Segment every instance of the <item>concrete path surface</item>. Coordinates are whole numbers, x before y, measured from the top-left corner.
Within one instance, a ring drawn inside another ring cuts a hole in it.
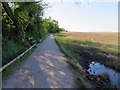
[[[37,45],[37,49],[23,62],[19,65],[17,69],[13,70],[15,71],[5,79],[2,84],[3,84],[3,88],[77,88],[78,86],[76,82],[76,77],[75,73],[76,73],[73,69],[66,61],[67,60],[63,54],[60,51],[53,37],[53,35],[49,35],[42,43]]]

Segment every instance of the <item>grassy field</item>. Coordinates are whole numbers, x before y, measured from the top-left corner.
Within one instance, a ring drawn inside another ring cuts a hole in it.
[[[117,67],[120,65],[120,61],[118,60],[118,56],[120,53],[119,51],[118,53],[118,34],[116,33],[83,33],[69,32],[65,32],[67,33],[58,34],[60,35],[55,35],[55,38],[57,42],[61,48],[61,49],[65,54],[71,58],[76,60],[78,62],[84,67],[85,67],[87,62],[89,61],[87,60],[93,59],[98,61],[104,64],[105,65],[120,71],[120,67]]]
[[[98,32],[94,33],[87,33],[89,32],[83,33],[74,32],[70,32],[68,33],[64,33],[64,35],[65,35],[72,38],[73,40],[84,41],[97,42],[108,44],[111,44],[118,45],[118,34],[116,33],[101,33],[103,32],[97,33]]]

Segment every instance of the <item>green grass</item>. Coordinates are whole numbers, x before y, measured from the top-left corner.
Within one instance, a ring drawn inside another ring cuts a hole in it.
[[[19,59],[17,60],[9,66],[4,70],[2,72],[2,76],[3,78],[9,75],[17,68],[20,63],[21,65],[23,61],[37,48],[35,47],[32,48],[32,49],[25,54]]]
[[[118,56],[120,53],[118,51],[118,47],[117,45],[107,44],[95,42],[87,41],[73,40],[73,39],[63,35],[55,35],[55,38],[61,49],[67,56],[73,59],[80,60],[81,57],[87,59],[85,60],[92,58],[93,58],[98,61],[102,63],[107,66],[108,66],[117,70],[120,70],[120,67],[117,67],[120,65],[120,61],[118,60]],[[82,60],[81,62],[83,62]]]
[[[61,51],[62,52],[66,55],[68,59],[68,63],[76,70],[78,70],[82,68],[76,60],[75,58],[74,60],[74,58],[69,51],[68,52],[64,46],[65,45],[60,42],[55,38],[56,42],[58,45]]]
[[[74,59],[69,59],[68,62],[75,70],[77,70],[81,69],[81,67],[78,62]]]
[[[22,53],[25,51],[21,50],[24,48],[21,46],[20,45],[8,40],[5,40],[4,44],[6,43],[5,47],[4,45],[3,54],[3,58],[2,56],[3,60],[7,59],[5,60],[8,60],[6,62],[7,63],[13,59],[17,56],[18,56],[20,52]],[[17,68],[20,63],[21,65],[23,61],[37,48],[35,47],[32,48],[32,49],[25,54],[19,59],[17,60],[9,66],[4,70],[3,70],[2,74],[4,78],[5,77],[9,75]],[[46,37],[50,34],[48,34],[45,36],[44,37],[41,42],[46,38],[48,38]],[[4,62],[5,63],[5,61],[2,62]]]
[[[2,66],[6,64],[12,60],[23,52],[30,47],[29,43],[28,46],[22,45],[21,45],[16,41],[9,40],[4,37],[3,36],[2,45]],[[42,41],[36,42],[38,43],[42,42],[49,34],[50,33],[46,34],[45,34],[43,38],[42,36]]]
[[[56,42],[58,45],[61,51],[62,52],[66,55],[68,59],[68,63],[76,70],[81,70],[83,72],[84,71],[82,67],[77,61],[74,57],[74,55],[67,49],[70,49],[68,45],[68,47],[63,43],[67,43],[68,41],[67,40],[69,39],[62,38],[62,41],[58,34],[57,36],[55,35],[54,35]],[[88,83],[88,80],[85,80],[85,76],[84,78],[82,74],[79,78],[77,78],[78,81],[81,88],[86,89],[93,87],[92,86],[89,81]],[[64,40],[65,42],[63,42]],[[76,77],[78,77],[77,75]],[[67,41],[65,41],[65,40],[66,40]]]
[[[88,81],[84,79],[87,79],[83,76],[81,76],[78,78],[76,79],[78,80],[81,87],[82,88],[85,90],[89,89],[87,88],[92,88],[91,84],[87,82]]]
[[[18,55],[24,51],[25,51],[25,50],[24,46],[21,46],[21,45],[10,40],[8,40],[4,38],[3,40],[2,47],[2,65],[4,65],[11,61],[13,59]]]

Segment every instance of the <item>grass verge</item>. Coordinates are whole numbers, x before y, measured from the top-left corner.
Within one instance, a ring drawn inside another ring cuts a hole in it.
[[[60,41],[58,39],[56,35],[54,35],[56,43],[57,43],[61,51],[62,52],[66,55],[68,59],[68,63],[76,70],[80,70],[83,71],[83,68],[81,66],[73,56],[74,55],[70,55],[72,54],[68,51],[66,49],[64,46],[64,44]],[[87,81],[89,80],[85,80],[85,78],[82,74],[81,76],[76,79],[80,82],[79,83],[80,87],[84,89],[87,89],[92,87],[92,85]]]
[[[59,47],[61,52],[62,52],[66,55],[68,59],[68,63],[76,70],[79,70],[81,67],[79,64],[72,56],[62,45],[62,43],[57,40],[57,39],[55,35],[55,40]]]
[[[88,90],[87,89],[92,87],[90,83],[87,82],[87,79],[86,81],[84,76],[81,76],[77,78],[82,89],[83,87],[84,90]]]
[[[9,66],[4,70],[2,72],[2,77],[4,78],[12,73],[18,66],[18,65],[24,61],[36,48],[37,47],[33,47],[32,49],[25,54],[19,59],[17,60]]]

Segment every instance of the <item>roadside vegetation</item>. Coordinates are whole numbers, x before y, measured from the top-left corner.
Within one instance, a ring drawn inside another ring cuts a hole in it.
[[[14,63],[9,66],[9,68],[4,69],[2,72],[2,73],[3,78],[7,78],[5,77],[11,75],[11,74],[16,68],[17,70],[18,65],[22,63],[32,52],[37,48],[35,47],[32,48],[32,49],[25,54],[20,58],[14,62]]]
[[[62,28],[59,27],[58,21],[54,20],[51,19],[51,17],[47,18],[43,18],[45,9],[49,6],[42,1],[39,2],[2,2],[2,66],[3,66],[8,63],[26,50],[31,46],[37,43],[39,43],[46,37],[51,33],[59,33],[62,31],[67,31]],[[118,43],[115,38],[117,37],[113,34],[103,34],[103,33],[99,35],[90,33],[86,34],[82,33],[71,33],[68,32],[60,34],[55,34],[55,39],[59,46],[61,51],[65,53],[69,60],[68,62],[72,65],[75,70],[81,71],[82,75],[81,77],[78,77],[78,81],[80,81],[80,83],[81,87],[86,88],[92,88],[91,84],[89,83],[84,75],[88,60],[93,59],[105,64],[105,65],[120,71],[120,67],[117,67],[120,65],[120,61],[118,59],[118,55],[120,54],[118,51]],[[31,50],[21,58],[15,62],[6,69],[3,72],[3,76],[6,76],[10,74],[17,66],[19,64],[35,50],[35,48]],[[102,88],[106,85],[101,85]],[[106,77],[107,76],[103,76],[103,78]],[[110,37],[105,37],[108,36]]]
[[[104,65],[108,66],[117,70],[120,70],[120,68],[117,66],[120,65],[120,64],[118,60],[118,53],[119,55],[118,48],[117,39],[115,35],[118,33],[109,34],[111,33],[108,33],[89,33],[78,33],[67,32],[63,33],[54,35],[55,38],[57,43],[59,46],[61,51],[68,57],[68,61],[73,67],[74,68],[80,71],[82,71],[82,76],[81,74],[79,78],[78,76],[78,81],[80,81],[80,86],[83,87],[90,88],[86,86],[90,86],[90,82],[92,85],[92,87],[105,88],[115,88],[109,83],[108,82],[109,80],[107,75],[100,75],[96,76],[92,75],[92,76],[90,75],[86,72],[89,66],[88,67],[90,60],[95,60],[99,62],[104,64]],[[113,43],[111,37],[113,38],[113,36],[116,43]],[[99,83],[104,81],[101,80],[105,80],[105,82],[103,83]],[[87,78],[86,80],[87,77],[90,81],[87,82]],[[101,38],[98,38],[98,36],[100,37],[101,35]],[[106,36],[107,38],[103,37]],[[94,40],[93,38],[94,36]],[[107,40],[108,38],[108,42]],[[105,40],[102,40],[103,39]],[[104,84],[105,83],[107,84]]]
[[[44,10],[49,6],[42,1],[38,2],[2,2],[2,66],[6,64],[19,55],[26,50],[31,46],[36,43],[42,42],[40,41],[44,38],[46,38],[44,37],[50,34],[48,33],[56,33],[64,30],[63,28],[59,28],[58,21],[54,20],[51,19],[51,17],[43,19],[44,14]]]

